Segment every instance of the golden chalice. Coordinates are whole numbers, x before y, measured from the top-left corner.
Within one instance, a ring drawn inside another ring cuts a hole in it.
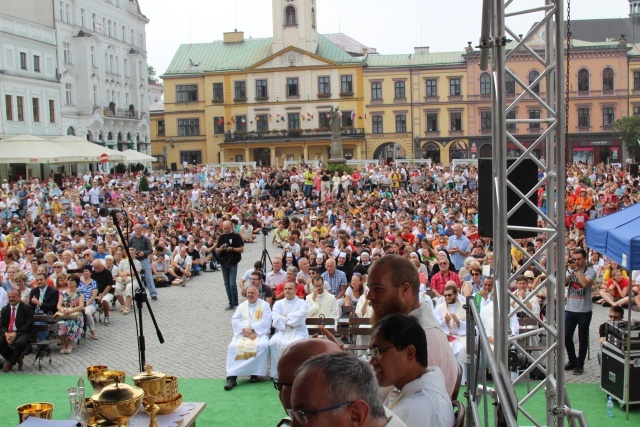
[[[39,418],[44,419],[51,420],[52,418],[53,409],[54,405],[50,403],[40,402],[42,403],[35,403],[25,404],[18,407],[17,410],[19,417],[20,424],[30,417]]]
[[[130,418],[134,416],[139,410],[145,394],[144,389],[117,382],[115,384],[107,385],[99,392],[95,394],[91,397],[96,411],[99,415],[111,423],[115,423],[119,427],[126,427]]]
[[[92,375],[100,373],[108,370],[108,367],[104,365],[92,365],[94,366],[89,366],[87,369],[87,377],[90,381]]]
[[[98,392],[108,385],[118,383],[124,383],[127,374],[123,371],[115,370],[112,371],[106,370],[95,374],[92,374],[89,378],[90,381],[94,390],[94,391]]]
[[[166,374],[152,371],[153,367],[150,365],[146,365],[145,371],[133,377],[134,384],[144,390],[145,394],[145,410],[149,415],[150,418],[149,427],[159,427],[156,420],[156,414],[159,410],[156,400],[162,395],[165,389],[165,380]]]

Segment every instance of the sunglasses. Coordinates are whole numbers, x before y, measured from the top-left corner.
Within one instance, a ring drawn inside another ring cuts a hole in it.
[[[455,294],[452,293],[448,294],[443,294],[444,297],[449,297],[457,295]]]

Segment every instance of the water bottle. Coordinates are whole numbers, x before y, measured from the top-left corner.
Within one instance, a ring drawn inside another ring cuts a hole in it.
[[[613,418],[613,405],[612,396],[610,396],[608,397],[607,406],[607,417]]]

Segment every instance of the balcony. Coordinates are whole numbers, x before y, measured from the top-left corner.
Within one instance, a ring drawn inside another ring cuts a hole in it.
[[[294,141],[316,140],[320,139],[327,140],[331,140],[331,130],[324,128],[317,129],[307,129],[275,130],[264,131],[236,132],[229,131],[224,134],[224,142],[228,143],[239,142],[261,142]],[[343,139],[364,139],[365,135],[365,128],[344,128],[341,133]]]
[[[109,107],[105,107],[103,110],[104,117],[120,118],[138,120],[139,118],[139,111],[134,109],[118,109]]]

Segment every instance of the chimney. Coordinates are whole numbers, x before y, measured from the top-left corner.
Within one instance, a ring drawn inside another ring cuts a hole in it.
[[[429,52],[429,46],[423,46],[421,47],[414,47],[414,53],[417,54],[428,54]]]
[[[234,43],[243,42],[244,40],[244,32],[235,30],[234,32],[229,32],[223,33],[223,39],[224,43]]]
[[[368,54],[368,49],[367,47],[363,47],[362,50],[362,55],[365,56]]]
[[[465,53],[467,53],[468,54],[473,52],[472,42],[468,42],[468,44],[465,48]]]

